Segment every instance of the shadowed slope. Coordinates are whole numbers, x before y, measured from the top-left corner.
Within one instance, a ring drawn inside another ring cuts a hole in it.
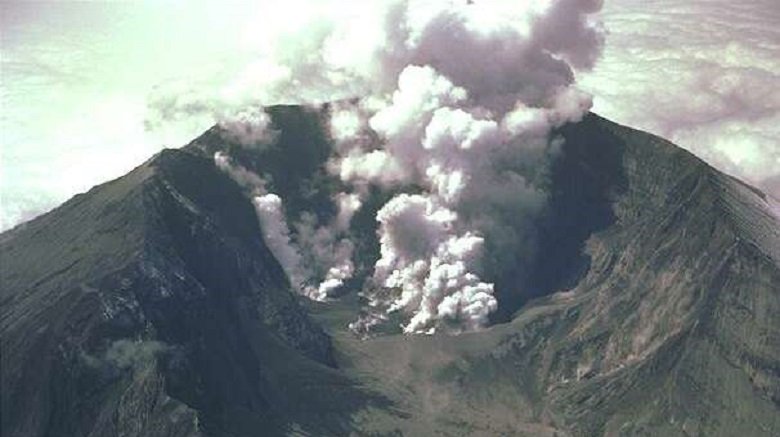
[[[259,428],[268,434],[281,433],[292,422],[309,429],[342,429],[352,408],[366,399],[335,370],[330,339],[302,311],[280,267],[262,243],[254,211],[234,182],[215,168],[210,157],[179,151],[165,151],[126,176],[76,197],[51,213],[2,235],[2,427],[4,435],[138,435],[196,435],[206,430],[210,435],[253,435]]]

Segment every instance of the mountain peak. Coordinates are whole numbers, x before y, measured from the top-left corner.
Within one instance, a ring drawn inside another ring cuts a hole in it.
[[[329,112],[287,106],[268,109],[278,136],[262,151],[232,146],[217,126],[183,149],[163,151],[127,175],[75,197],[52,212],[0,236],[4,275],[2,287],[2,432],[9,435],[143,435],[166,436],[233,435],[433,435],[775,435],[780,428],[780,321],[778,220],[771,212],[770,199],[759,191],[721,173],[663,139],[611,123],[593,114],[554,133],[564,140],[560,155],[550,169],[550,203],[540,219],[538,249],[527,275],[508,275],[496,281],[500,309],[489,328],[460,335],[401,335],[390,320],[370,337],[358,337],[346,327],[366,306],[358,293],[378,256],[376,211],[386,198],[370,199],[354,217],[356,277],[332,302],[310,302],[299,296],[265,242],[248,194],[214,164],[213,154],[226,149],[243,167],[269,177],[291,216],[310,209],[326,218],[334,215],[331,194],[340,188],[324,170],[330,139],[323,123]]]

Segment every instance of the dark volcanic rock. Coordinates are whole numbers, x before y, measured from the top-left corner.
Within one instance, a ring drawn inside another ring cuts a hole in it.
[[[2,435],[37,436],[119,435],[138,436],[190,436],[206,431],[215,435],[261,429],[268,435],[284,429],[300,415],[328,414],[317,425],[338,429],[341,419],[358,397],[350,384],[333,369],[335,362],[329,337],[302,311],[281,269],[261,240],[255,213],[234,182],[215,168],[211,158],[188,152],[167,150],[126,176],[80,195],[48,214],[2,235]],[[317,396],[323,392],[339,402],[329,403]]]
[[[550,207],[540,224],[538,255],[521,288],[505,277],[498,285],[502,310],[489,330],[458,336],[383,335],[360,341],[345,329],[360,307],[353,293],[327,305],[299,301],[261,238],[255,213],[238,186],[214,167],[212,154],[227,149],[242,165],[265,174],[284,199],[291,219],[308,210],[325,219],[334,213],[328,197],[342,187],[322,170],[330,142],[321,124],[327,112],[287,106],[270,109],[279,136],[259,152],[230,145],[216,127],[183,150],[163,152],[124,177],[80,195],[50,213],[1,235],[2,434],[11,436],[162,436],[349,435],[666,435],[780,436],[780,223],[769,211],[764,194],[723,174],[662,139],[614,124],[593,115],[556,133],[565,139],[562,156],[552,168]],[[359,278],[369,273],[377,252],[373,214],[384,199],[377,192],[354,220]]]

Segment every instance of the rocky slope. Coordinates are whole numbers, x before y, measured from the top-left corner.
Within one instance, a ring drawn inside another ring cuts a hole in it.
[[[166,436],[223,435],[247,429],[283,430],[298,414],[331,416],[317,421],[317,426],[335,431],[360,396],[349,381],[334,370],[333,350],[328,336],[303,312],[280,267],[262,243],[254,211],[234,182],[217,170],[210,157],[168,149],[126,176],[79,195],[51,213],[2,235],[2,435],[66,436],[87,435]]]
[[[523,294],[514,293],[510,277],[500,284],[502,312],[489,330],[458,336],[405,336],[393,333],[362,340],[345,329],[361,306],[354,292],[326,305],[296,299],[280,268],[262,242],[254,212],[237,185],[213,166],[212,154],[227,148],[244,166],[270,173],[292,216],[306,210],[334,214],[327,195],[339,188],[321,169],[329,147],[321,122],[328,113],[281,106],[270,111],[280,135],[261,155],[228,145],[215,127],[185,149],[165,151],[126,176],[73,199],[55,211],[0,236],[2,263],[2,435],[38,436],[91,435],[354,435],[778,435],[780,426],[780,226],[762,193],[718,172],[667,141],[591,116],[558,132],[565,138],[564,153],[553,169],[551,206],[541,224],[539,254]],[[373,214],[382,202],[378,196],[356,218],[359,269],[366,273],[376,256]]]

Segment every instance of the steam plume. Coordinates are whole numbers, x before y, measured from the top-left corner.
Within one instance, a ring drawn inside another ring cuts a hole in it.
[[[341,288],[346,280],[350,279],[354,272],[354,265],[351,258],[354,250],[353,243],[346,237],[352,217],[362,204],[357,194],[340,193],[333,198],[339,210],[331,223],[319,227],[313,214],[304,214],[300,222],[295,224],[295,239],[293,239],[286,219],[282,197],[267,191],[265,180],[253,172],[233,162],[225,152],[217,152],[214,156],[215,165],[226,173],[250,195],[261,227],[264,242],[280,264],[292,285],[302,293],[315,300],[324,300]]]
[[[545,203],[546,193],[540,188],[548,161],[556,155],[556,145],[548,140],[550,131],[566,122],[579,120],[590,106],[590,98],[573,87],[573,67],[590,68],[601,49],[601,33],[589,16],[600,8],[600,1],[562,1],[546,2],[477,2],[473,4],[446,2],[396,3],[384,34],[387,38],[377,50],[382,74],[373,87],[377,99],[360,108],[366,127],[380,136],[383,143],[379,148],[350,140],[359,134],[357,115],[336,114],[333,127],[346,147],[338,148],[342,155],[333,158],[332,168],[345,182],[422,188],[422,193],[397,195],[378,212],[381,258],[375,266],[374,279],[382,287],[399,290],[399,295],[384,305],[389,311],[405,310],[411,314],[406,332],[429,332],[443,325],[454,331],[482,327],[497,306],[493,284],[483,279],[486,273],[494,277],[519,262],[528,261],[532,253],[532,222]],[[493,253],[485,254],[490,240]]]
[[[363,96],[359,103],[338,106],[331,117],[331,135],[337,143],[327,168],[359,194],[369,185],[400,190],[377,214],[381,252],[372,279],[382,292],[368,294],[372,306],[382,311],[402,311],[408,314],[407,332],[430,332],[442,327],[455,332],[482,327],[497,304],[492,281],[520,265],[527,265],[533,255],[533,224],[546,203],[545,178],[549,164],[559,151],[550,131],[562,124],[580,119],[591,106],[590,97],[574,88],[574,70],[590,69],[600,54],[604,35],[593,15],[602,8],[599,0],[480,1],[428,0],[392,0],[362,3],[348,12],[327,1],[311,6],[319,15],[315,21],[300,20],[307,32],[288,29],[266,36],[267,56],[247,70],[233,88],[250,84],[258,100],[266,104],[281,100],[311,102],[350,96]],[[324,266],[323,282],[310,294],[322,298],[352,274],[352,246],[343,216],[321,226],[310,216],[294,226],[299,251],[308,265]],[[266,197],[257,212],[279,218],[279,197]],[[288,231],[269,219],[269,227],[289,247]],[[274,74],[255,77],[258,64]]]

